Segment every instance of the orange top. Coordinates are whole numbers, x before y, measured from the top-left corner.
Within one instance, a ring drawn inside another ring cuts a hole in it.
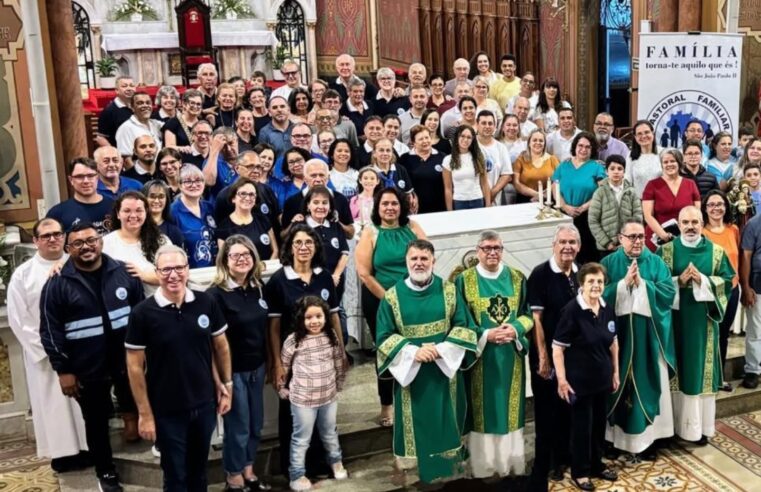
[[[538,184],[541,180],[546,186],[547,179],[551,177],[559,164],[558,160],[554,155],[545,154],[542,166],[538,168],[534,166],[530,158],[525,157],[525,153],[521,153],[513,164],[513,173],[520,173],[520,183],[534,190],[538,191]]]
[[[712,232],[706,227],[703,228],[703,234],[712,242],[722,247],[725,251],[731,264],[735,270],[736,274],[733,279],[733,287],[738,286],[739,258],[740,236],[739,230],[736,225],[730,224],[725,226],[723,232],[719,234]]]

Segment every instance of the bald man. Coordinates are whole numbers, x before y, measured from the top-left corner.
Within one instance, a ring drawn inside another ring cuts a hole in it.
[[[348,99],[350,83],[353,79],[361,78],[355,74],[356,63],[353,57],[348,54],[341,54],[336,59],[335,65],[338,76],[334,81],[330,83],[330,88],[336,90],[339,94],[344,102]],[[377,95],[377,88],[371,84],[367,84],[364,96],[364,101],[374,101]]]
[[[470,63],[465,58],[457,58],[453,64],[453,68],[454,78],[447,81],[445,85],[444,93],[449,96],[454,96],[456,86],[461,82],[465,82],[469,84],[472,89],[473,82],[467,78],[470,70]]]

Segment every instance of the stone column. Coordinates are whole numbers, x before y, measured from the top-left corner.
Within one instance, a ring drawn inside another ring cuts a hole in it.
[[[87,136],[85,131],[83,109],[81,99],[80,85],[71,2],[67,0],[45,0],[47,15],[49,34],[51,40],[50,47],[55,90],[58,107],[58,117],[60,126],[64,161],[67,162],[74,158],[87,155]]]
[[[679,2],[678,29],[681,32],[696,31],[701,31],[702,0],[683,0]]]
[[[317,78],[317,59],[316,36],[316,21],[306,21],[307,34],[307,38],[308,72],[309,70],[308,80],[311,81]]]
[[[657,18],[655,20],[655,27],[657,32],[676,32],[679,27],[678,19],[679,15],[679,0],[661,0],[659,3],[659,10],[657,13]]]

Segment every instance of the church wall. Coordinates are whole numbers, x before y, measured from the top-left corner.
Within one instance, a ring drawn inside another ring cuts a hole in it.
[[[420,37],[418,13],[418,2],[407,0],[377,0],[378,10],[378,33],[380,66],[387,66],[399,68],[406,70],[410,64],[421,60]]]
[[[356,68],[358,73],[367,73],[373,71],[372,54],[372,31],[370,23],[370,0],[316,0],[317,14],[316,37],[318,72],[322,74],[335,74],[335,57],[343,53],[348,53],[354,56],[357,64]]]
[[[554,7],[549,3],[542,3],[540,10],[540,32],[539,36],[540,58],[540,73],[536,78],[539,85],[546,77],[553,77],[558,81],[562,91],[566,93],[569,86],[566,74],[566,64],[567,56],[565,52],[567,44],[563,41],[567,30],[565,6],[561,7]],[[519,75],[523,73],[523,68],[519,66]]]

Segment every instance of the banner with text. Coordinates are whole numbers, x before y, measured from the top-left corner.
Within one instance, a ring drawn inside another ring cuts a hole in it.
[[[638,107],[638,118],[650,121],[655,128],[655,141],[661,147],[682,147],[685,127],[690,120],[697,119],[702,123],[707,144],[719,131],[727,131],[736,139],[739,122],[739,112],[742,50],[742,36],[737,34],[725,34],[703,33],[699,34],[675,33],[640,33]]]

